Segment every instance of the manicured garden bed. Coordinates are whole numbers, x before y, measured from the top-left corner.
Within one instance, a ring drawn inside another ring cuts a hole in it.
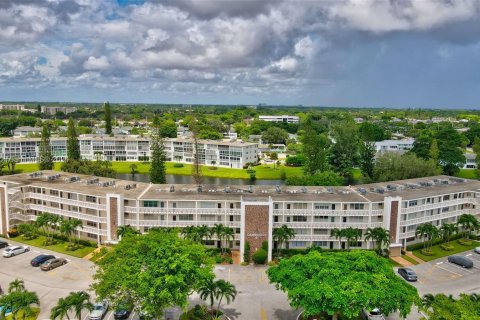
[[[81,258],[94,251],[96,249],[93,247],[85,246],[81,248],[74,251],[67,251],[66,248],[67,243],[63,241],[60,241],[56,244],[49,246],[42,246],[45,240],[45,236],[39,236],[32,240],[26,240],[21,236],[16,237],[11,240],[18,242],[23,243],[30,246],[42,248],[61,253]]]
[[[449,251],[444,250],[441,248],[441,244],[435,245],[431,248],[432,255],[425,255],[421,253],[421,249],[415,250],[413,252],[414,255],[425,261],[429,261],[437,259],[443,257],[452,255],[458,253],[474,249],[476,247],[480,246],[480,242],[476,241],[472,241],[472,244],[469,246],[459,244],[457,240],[453,240],[449,243],[452,245],[453,249]]]

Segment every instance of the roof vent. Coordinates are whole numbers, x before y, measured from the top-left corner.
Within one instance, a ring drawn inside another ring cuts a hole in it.
[[[171,185],[169,189],[170,192],[174,192],[175,190],[175,186],[173,185]]]
[[[334,193],[334,189],[332,187],[328,187],[327,190],[328,193],[333,194]]]
[[[307,193],[307,188],[306,187],[302,187],[301,189],[302,193]]]
[[[37,172],[36,172],[29,174],[30,178],[35,178],[43,175],[43,172],[39,171]]]
[[[52,181],[56,180],[60,178],[60,174],[56,174],[54,175],[48,176],[47,175],[46,180],[51,181]]]
[[[365,188],[359,188],[358,191],[363,195],[365,195],[367,192]]]
[[[276,187],[276,192],[279,193],[281,193],[281,189],[279,185],[276,185],[275,189]]]
[[[376,192],[380,194],[384,194],[385,190],[382,188],[378,188],[377,187]]]
[[[203,185],[198,185],[197,190],[197,192],[201,193],[203,189],[202,186]]]
[[[113,180],[105,182],[104,181],[101,185],[104,187],[107,187],[115,185],[115,181]]]
[[[229,186],[227,186],[229,185],[225,186],[224,191],[226,193],[230,193],[231,191]]]
[[[93,178],[95,179],[90,179],[86,181],[87,185],[95,184],[99,182],[99,179],[97,178]]]
[[[249,193],[253,193],[253,186],[251,185],[248,186],[248,191]]]
[[[67,182],[71,183],[80,181],[80,177],[76,176],[72,176],[74,177],[67,178],[66,177],[65,182]]]

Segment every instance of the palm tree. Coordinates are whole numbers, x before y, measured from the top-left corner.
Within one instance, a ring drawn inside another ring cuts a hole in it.
[[[181,233],[184,239],[186,239],[193,240],[195,231],[195,226],[189,226],[182,228]]]
[[[90,301],[90,296],[87,292],[83,291],[78,291],[76,292],[71,292],[67,298],[65,299],[69,300],[71,307],[75,312],[75,317],[78,319],[82,319],[82,310],[86,310],[90,311],[93,309],[93,305]]]
[[[53,239],[55,231],[58,227],[61,221],[62,220],[60,216],[55,215],[51,214],[49,218],[49,227],[50,227],[52,231],[51,232],[51,239],[53,242]]]
[[[10,159],[6,160],[6,164],[8,169],[11,175],[12,174],[13,174],[15,170],[15,167],[18,162],[18,159],[15,157],[11,157]]]
[[[70,222],[70,220],[66,220],[62,217],[60,220],[59,230],[69,241],[70,237],[74,230],[73,226]]]
[[[423,240],[423,246],[425,250],[426,248],[426,241],[428,234],[428,226],[427,224],[423,224],[418,226],[417,227],[415,233],[415,237],[422,238]]]
[[[33,304],[40,305],[39,297],[38,297],[37,293],[28,291],[23,291],[19,293],[19,297],[17,307],[17,313],[21,311],[23,312],[23,319],[25,320],[25,319],[33,314],[33,311],[31,305]],[[14,318],[16,318],[15,315]]]
[[[24,281],[19,279],[16,279],[10,283],[9,286],[8,291],[9,293],[16,292],[21,292],[25,290],[25,285]]]
[[[342,229],[335,228],[331,230],[331,236],[332,236],[336,237],[334,238],[339,240],[339,248],[343,247],[342,246],[342,238],[345,237],[345,234],[343,229]]]
[[[118,227],[116,233],[118,238],[119,237],[123,237],[127,235],[134,235],[140,233],[130,225],[123,225]]]
[[[78,232],[77,229],[79,226],[82,230],[83,228],[83,224],[81,220],[77,219],[71,219],[70,222],[71,227],[73,228],[73,232],[77,233]],[[73,240],[72,243],[74,242]]]
[[[202,242],[207,239],[211,238],[211,235],[209,227],[206,225],[201,225],[203,226],[198,226],[196,229],[196,231],[198,235],[199,240]]]
[[[350,245],[357,242],[361,237],[361,230],[355,228],[349,227],[343,230],[345,238],[346,238],[347,242],[347,249],[350,249]]]
[[[225,247],[227,247],[227,243],[234,240],[234,230],[231,228],[224,228],[222,236],[224,238],[225,242]]]
[[[432,305],[435,299],[435,296],[432,294],[425,294],[422,298],[422,307],[425,309],[429,309]]]
[[[441,226],[440,230],[442,234],[442,237],[446,240],[447,244],[450,242],[450,238],[453,234],[457,232],[457,225],[456,225],[452,223],[445,223]]]
[[[211,234],[216,236],[218,241],[219,241],[220,245],[220,249],[222,250],[222,239],[224,234],[224,230],[225,228],[223,224],[215,224],[211,230]]]
[[[58,318],[61,320],[65,318],[65,316],[68,320],[70,319],[68,314],[71,308],[72,308],[72,305],[71,300],[70,302],[68,298],[60,298],[55,306],[51,309],[51,314],[49,319],[54,320]]]
[[[51,217],[51,214],[46,212],[44,212],[38,216],[35,222],[38,228],[41,228],[45,235],[48,237],[47,230],[46,228],[49,226],[49,222]]]
[[[376,228],[367,228],[366,232],[365,233],[364,240],[367,241],[371,241],[372,243],[372,248],[376,239]]]
[[[430,249],[433,245],[433,241],[439,237],[440,236],[440,232],[438,228],[437,228],[431,224],[427,224],[428,226],[428,231],[427,231],[430,247]]]
[[[229,282],[222,279],[217,281],[216,280],[217,291],[216,295],[216,299],[218,300],[217,314],[218,316],[218,311],[220,308],[221,302],[224,297],[227,302],[227,304],[234,301],[237,294],[237,292],[235,286]]]
[[[201,299],[205,301],[210,299],[210,310],[212,310],[213,309],[214,301],[218,293],[217,286],[217,282],[212,279],[209,279],[203,283],[198,290]]]
[[[471,232],[476,230],[480,227],[480,223],[479,222],[475,216],[470,214],[462,214],[458,220],[457,224],[461,227],[464,232],[466,239],[469,239]]]
[[[274,230],[273,233],[273,239],[278,242],[277,243],[277,253],[278,257],[280,254],[280,250],[282,246],[283,243],[287,243],[290,240],[295,237],[295,231],[291,228],[290,228],[286,225],[282,225],[281,227]]]

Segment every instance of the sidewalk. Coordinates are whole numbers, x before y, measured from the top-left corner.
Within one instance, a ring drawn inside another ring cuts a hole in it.
[[[414,265],[410,262],[401,257],[391,257],[389,258],[393,260],[402,266],[405,267],[409,267]]]

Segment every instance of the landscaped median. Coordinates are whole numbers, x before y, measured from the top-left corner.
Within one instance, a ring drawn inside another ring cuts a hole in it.
[[[89,246],[83,246],[77,250],[71,251],[66,251],[67,242],[59,240],[56,244],[46,246],[42,244],[44,244],[46,240],[45,236],[40,235],[34,239],[30,240],[23,239],[23,236],[18,236],[10,239],[14,241],[25,244],[31,246],[45,249],[76,257],[82,258],[95,250],[95,247]]]
[[[434,245],[430,248],[432,255],[426,255],[422,253],[422,249],[420,248],[412,251],[413,254],[419,258],[425,261],[429,261],[437,259],[443,257],[452,255],[458,253],[474,249],[476,247],[480,246],[480,242],[471,240],[471,245],[465,245],[460,243],[462,239],[457,240],[453,240],[448,243],[451,245],[451,250],[445,250],[441,247],[446,243]]]

